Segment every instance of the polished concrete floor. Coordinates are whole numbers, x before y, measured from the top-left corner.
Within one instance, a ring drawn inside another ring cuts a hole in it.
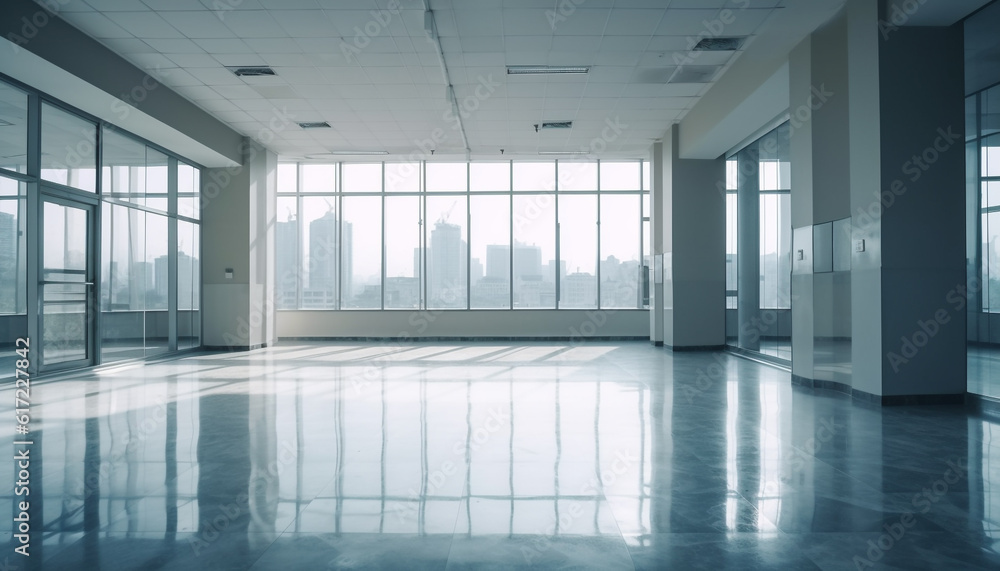
[[[400,347],[359,344],[289,344],[250,353],[207,355],[110,369],[32,385],[29,435],[15,435],[13,387],[4,387],[0,431],[10,451],[29,450],[29,475],[9,461],[1,466],[4,542],[0,569],[621,569],[1000,569],[1000,426],[951,406],[880,408],[854,403],[840,394],[791,387],[788,373],[757,363],[715,353],[675,354],[638,343],[419,344]],[[30,558],[15,553],[18,521],[21,501],[28,501]],[[13,495],[19,484],[31,494]]]
[[[1000,399],[1000,346],[992,345],[970,345],[968,349],[968,392],[989,397],[995,399]]]

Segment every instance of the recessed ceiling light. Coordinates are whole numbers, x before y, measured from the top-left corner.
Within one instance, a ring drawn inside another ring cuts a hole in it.
[[[533,75],[556,74],[589,74],[590,66],[558,66],[536,65],[520,65],[518,66],[507,66],[507,75]]]
[[[231,72],[240,77],[244,77],[275,76],[276,74],[272,68],[264,66],[226,66]]]
[[[336,151],[332,151],[325,153],[310,155],[310,157],[319,157],[331,155],[387,155],[390,153],[386,151],[378,151],[364,150],[360,151],[350,150],[340,150]]]
[[[589,151],[583,150],[571,150],[569,151],[538,151],[538,155],[584,155],[589,154]]]
[[[301,122],[297,124],[303,129],[331,128],[329,123],[325,121],[318,122]]]

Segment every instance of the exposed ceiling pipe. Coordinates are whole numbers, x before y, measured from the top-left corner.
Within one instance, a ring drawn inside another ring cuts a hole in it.
[[[424,18],[424,24],[428,39],[435,45],[445,82],[446,86],[446,95],[456,118],[466,155],[467,161],[471,156],[471,152],[454,88],[450,79],[450,75],[447,67],[443,50],[437,31],[435,16],[429,5],[429,0],[424,0],[423,4],[425,9]]]

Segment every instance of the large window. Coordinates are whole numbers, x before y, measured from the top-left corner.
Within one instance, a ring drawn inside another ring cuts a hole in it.
[[[28,95],[22,91],[0,82],[0,128],[0,168],[22,173],[26,173],[27,157],[27,119]]]
[[[26,313],[26,200],[25,183],[0,176],[0,315],[22,315]]]
[[[968,221],[969,227],[968,256],[970,263],[969,283],[981,283],[979,306],[983,314],[1000,314],[1000,85],[970,97],[967,101],[967,128],[968,198],[971,214]],[[1000,337],[1000,325],[995,318],[988,315],[976,320],[978,326],[969,330],[973,339],[985,342],[996,342]]]
[[[196,347],[201,345],[200,208],[200,169],[112,125],[57,102],[31,88],[15,87],[0,81],[0,346],[26,335],[32,319],[57,313],[74,314],[82,330],[68,335],[58,321],[45,319],[37,351],[46,355],[47,364],[59,363],[59,342],[73,343],[73,352],[100,364]],[[64,300],[47,300],[28,295],[36,287],[43,293],[64,289],[65,284],[29,284],[29,274],[50,280],[47,269],[71,267],[89,273],[82,261],[95,259],[92,305],[70,299],[85,310],[49,311]],[[27,210],[41,188],[45,197],[30,219]],[[82,339],[93,339],[94,354],[82,347]],[[94,206],[94,215],[89,218],[79,206]],[[34,231],[44,219],[46,235],[40,236]],[[28,258],[30,251],[42,252],[44,259]]]
[[[737,275],[738,249],[737,230],[738,226],[737,205],[737,160],[729,159],[726,163],[726,245],[726,306],[727,310],[737,310],[738,303],[737,292],[738,288]]]
[[[735,153],[727,160],[725,192],[726,204],[726,343],[785,360],[791,359],[791,251],[792,247],[791,200],[790,128],[786,122]]]
[[[769,133],[758,144],[759,160],[760,224],[760,309],[790,309],[791,253],[790,179],[789,140],[789,126],[785,125]]]
[[[48,103],[43,103],[41,111],[41,179],[91,192],[96,192],[97,138],[97,125]]]
[[[103,200],[101,242],[101,362],[156,355],[170,351],[174,342],[178,350],[199,347],[201,337],[200,300],[200,170],[109,126],[102,128],[100,193]],[[175,339],[171,339],[171,304],[176,304]],[[171,189],[171,169],[176,169],[176,187]],[[176,195],[176,211],[171,212],[171,193]]]
[[[642,163],[638,161],[495,161],[487,162],[369,163],[283,163],[279,165],[276,237],[278,309],[597,309],[633,309],[642,307],[643,213]]]

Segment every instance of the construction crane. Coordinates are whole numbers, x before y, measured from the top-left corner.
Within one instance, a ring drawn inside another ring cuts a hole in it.
[[[453,210],[457,203],[457,200],[455,200],[448,209],[447,211],[443,212],[441,216],[438,221],[438,223],[447,223]]]

